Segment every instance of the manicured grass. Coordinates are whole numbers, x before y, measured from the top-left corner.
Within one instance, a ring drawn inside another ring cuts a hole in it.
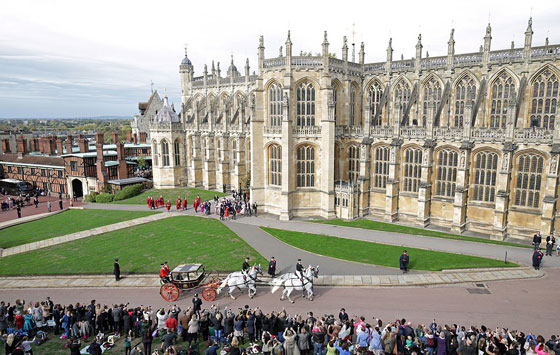
[[[319,223],[349,227],[375,230],[415,235],[420,235],[433,237],[459,240],[473,242],[510,246],[524,248],[532,248],[532,246],[523,244],[494,240],[483,238],[461,235],[425,229],[406,226],[395,224],[364,219],[360,219],[348,221],[339,219],[330,220],[312,221]]]
[[[188,216],[178,216],[74,241],[7,257],[0,259],[0,274],[93,274],[112,273],[114,258],[118,256],[122,274],[135,273],[149,273],[158,274],[161,262],[168,261],[171,267],[183,263],[203,263],[208,271],[213,270],[225,271],[240,270],[242,262],[247,255],[251,258],[251,263],[256,262],[265,265],[266,260],[239,237],[218,220]]]
[[[346,260],[397,268],[399,267],[399,258],[403,251],[403,247],[336,237],[261,227],[266,232],[286,243],[307,251],[314,253]],[[472,268],[497,267],[506,267],[519,266],[512,263],[504,264],[503,261],[479,257],[413,248],[406,248],[410,257],[409,269],[418,270],[439,271],[445,269]]]
[[[82,210],[68,210],[55,215],[28,222],[0,230],[0,248],[6,248],[47,239],[86,230],[93,228],[147,216],[159,212],[147,211],[126,211],[86,209]]]
[[[182,201],[187,195],[187,200],[190,209],[197,195],[201,197],[201,201],[209,200],[213,199],[216,194],[220,197],[227,195],[221,192],[192,188],[175,188],[171,189],[150,189],[145,191],[138,195],[128,199],[112,202],[118,204],[141,204],[146,205],[147,198],[150,196],[156,199],[163,195],[165,202],[169,201],[174,206],[178,196],[180,196]]]

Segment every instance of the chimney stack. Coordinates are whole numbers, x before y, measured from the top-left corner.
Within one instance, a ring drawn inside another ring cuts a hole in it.
[[[146,143],[147,133],[145,132],[140,132],[140,143]]]
[[[135,145],[138,144],[138,136],[135,132],[133,135],[133,142]]]
[[[68,134],[65,142],[66,150],[66,154],[71,154],[72,152],[73,139],[71,135],[69,134]]]
[[[96,135],[96,142],[97,162],[96,160],[97,179],[99,187],[97,190],[102,191],[105,186],[106,182],[107,175],[105,166],[104,162],[103,151],[104,137],[103,133],[98,132]]]
[[[32,151],[36,152],[40,150],[39,139],[37,137],[33,137],[35,138],[32,138]]]
[[[117,152],[118,169],[117,173],[118,179],[123,179],[128,177],[128,173],[127,166],[125,158],[125,152],[124,145],[121,141],[116,144]]]
[[[118,133],[116,132],[112,132],[112,142],[113,144],[117,144],[119,140]]]
[[[9,139],[2,139],[2,147],[3,153],[11,153],[10,144]]]
[[[132,143],[132,131],[128,130],[126,132],[126,142],[130,143],[131,141]]]
[[[21,159],[22,159],[24,155],[28,153],[27,144],[26,138],[25,140],[24,137],[20,135],[20,136],[17,137],[17,146],[18,158]]]
[[[89,143],[87,139],[82,135],[84,134],[79,134],[78,138],[78,142],[79,152],[81,153],[85,153],[89,152]]]
[[[59,156],[63,154],[63,143],[62,139],[56,139],[56,154]]]

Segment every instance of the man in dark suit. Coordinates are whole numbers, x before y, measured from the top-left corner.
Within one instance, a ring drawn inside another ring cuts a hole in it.
[[[406,250],[405,249],[402,255],[401,255],[399,260],[400,266],[400,268],[403,272],[404,273],[408,272],[409,258],[408,254]]]
[[[546,256],[552,256],[552,253],[554,245],[556,241],[554,236],[552,232],[551,232],[549,236],[547,236],[546,241]]]
[[[540,246],[540,244],[542,241],[542,237],[540,231],[539,231],[534,235],[533,240],[533,242],[534,250],[539,250]]]
[[[274,257],[271,257],[268,268],[268,273],[271,277],[275,277],[276,267],[276,261]]]
[[[532,259],[532,264],[535,270],[539,270],[540,269],[540,265],[542,260],[543,254],[540,250],[535,250]]]
[[[120,279],[120,265],[118,261],[118,258],[116,258],[114,264],[114,269],[115,281],[119,281]]]

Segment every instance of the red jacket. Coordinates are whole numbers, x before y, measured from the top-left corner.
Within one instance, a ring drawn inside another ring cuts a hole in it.
[[[166,320],[165,324],[166,328],[174,332],[178,329],[177,328],[178,323],[176,319],[172,317],[170,317]]]

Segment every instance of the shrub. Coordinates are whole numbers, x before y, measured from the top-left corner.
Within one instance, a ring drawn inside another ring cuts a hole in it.
[[[118,201],[130,198],[135,196],[141,193],[143,188],[142,184],[137,184],[133,185],[127,186],[121,190],[117,192],[114,196],[113,201]]]
[[[114,195],[106,193],[101,193],[96,196],[96,202],[99,203],[109,203],[113,201]]]
[[[96,202],[96,198],[98,194],[98,193],[94,191],[89,194],[84,196],[84,198],[86,202],[90,202],[92,203]]]

